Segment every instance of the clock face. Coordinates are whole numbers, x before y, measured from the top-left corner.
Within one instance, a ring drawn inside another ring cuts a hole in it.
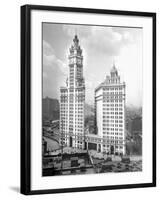
[[[70,64],[73,64],[74,62],[74,58],[71,58],[70,60]]]
[[[77,63],[80,64],[81,64],[81,59],[77,59]]]
[[[73,63],[82,64],[82,62],[80,58],[75,59],[77,58],[71,58],[70,60],[70,64],[75,64]]]

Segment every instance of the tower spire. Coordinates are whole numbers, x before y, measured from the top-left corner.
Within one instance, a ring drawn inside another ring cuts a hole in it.
[[[117,76],[118,76],[118,72],[115,65],[115,58],[113,61],[113,65],[110,72],[112,77],[116,75]]]
[[[77,35],[76,34],[73,40],[75,46],[78,46],[79,40]]]

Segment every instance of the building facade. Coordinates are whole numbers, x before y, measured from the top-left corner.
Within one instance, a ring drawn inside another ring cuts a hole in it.
[[[85,93],[85,84],[83,76],[83,61],[82,50],[79,44],[79,40],[77,36],[77,35],[74,36],[73,43],[69,51],[68,62],[69,60],[69,73],[68,77],[66,81],[66,87],[61,87],[60,90],[60,127],[61,141],[59,142],[65,146],[73,147],[81,149],[85,148],[84,147],[84,115]]]
[[[58,120],[59,118],[59,101],[57,99],[53,99],[48,97],[46,97],[42,99],[42,106],[43,120]]]
[[[120,77],[116,68],[114,64],[110,72],[110,76],[106,76],[106,77],[105,81],[98,86],[95,90],[95,113],[96,123],[97,127],[96,127],[98,138],[103,138],[103,142],[99,145],[99,151],[104,152],[111,154],[125,154],[125,83],[120,81]]]

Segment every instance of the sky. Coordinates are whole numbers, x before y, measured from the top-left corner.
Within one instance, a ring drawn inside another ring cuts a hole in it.
[[[126,83],[126,102],[127,106],[131,106],[138,107],[142,106],[142,74],[143,70],[142,59],[143,52],[142,51],[142,39],[143,30],[139,28],[116,27],[77,25],[65,24],[43,23],[43,93],[43,97],[60,98],[60,87],[66,85],[66,79],[68,75],[68,61],[69,49],[73,42],[73,39],[76,33],[79,39],[80,45],[83,52],[83,68],[86,90],[86,103],[90,104],[94,104],[94,90],[99,84],[105,80],[106,75],[110,75],[110,71],[114,62],[122,81]]]

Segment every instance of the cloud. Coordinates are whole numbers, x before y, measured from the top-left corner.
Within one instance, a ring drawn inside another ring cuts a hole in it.
[[[91,33],[91,28],[89,26],[75,25],[63,25],[63,28],[62,28],[65,33],[72,38],[73,38],[73,37],[75,34],[80,35],[81,39],[82,38],[90,37],[89,36]]]
[[[44,40],[43,41],[43,97],[47,96],[57,98],[59,97],[59,90],[60,86],[63,86],[66,79],[67,67],[65,63],[61,60],[56,57],[54,49],[51,46],[51,45]]]
[[[75,25],[53,24],[48,26],[44,34],[43,49],[43,76],[44,96],[48,95],[49,96],[55,98],[59,98],[59,90],[60,86],[65,86],[65,82],[67,77],[69,68],[68,65],[68,57],[69,49],[72,43],[75,33],[77,33],[80,41],[80,45],[83,51],[83,69],[85,81],[86,91],[86,102],[94,103],[94,90],[105,78],[105,76],[110,74],[110,70],[113,64],[114,60],[121,76],[121,80],[126,82],[127,100],[127,104],[141,105],[142,97],[142,35],[142,29],[132,28],[113,27],[93,26]]]
[[[133,104],[140,105],[141,99],[141,95],[138,94],[142,93],[141,78],[141,67],[140,56],[142,55],[140,43],[141,43],[140,38],[141,29],[126,28],[116,27],[88,26],[72,25],[63,25],[63,31],[70,37],[71,42],[76,32],[80,40],[80,44],[83,50],[84,62],[84,73],[86,89],[86,99],[89,103],[94,101],[94,90],[104,79],[107,74],[109,75],[114,59],[122,71],[122,75],[127,74],[127,76],[121,76],[122,80],[126,82],[127,86],[127,103],[132,102]],[[91,71],[98,75],[97,77],[91,78]]]
[[[43,51],[44,55],[49,55],[47,56],[52,55],[55,53],[55,52],[49,43],[47,43],[44,39],[43,42]]]
[[[43,41],[43,65],[47,66],[51,66],[52,68],[56,66],[56,64],[65,75],[67,67],[66,63],[65,63],[61,60],[56,57],[54,49],[51,46],[51,45],[44,40]]]
[[[69,35],[72,39],[76,32],[80,38],[80,42],[84,44],[83,45],[87,52],[91,54],[95,54],[95,52],[98,52],[107,56],[116,56],[120,54],[121,49],[125,46],[134,42],[135,40],[136,31],[133,31],[128,28],[107,27],[101,26],[94,26],[74,25],[64,25],[63,27],[63,31]]]

